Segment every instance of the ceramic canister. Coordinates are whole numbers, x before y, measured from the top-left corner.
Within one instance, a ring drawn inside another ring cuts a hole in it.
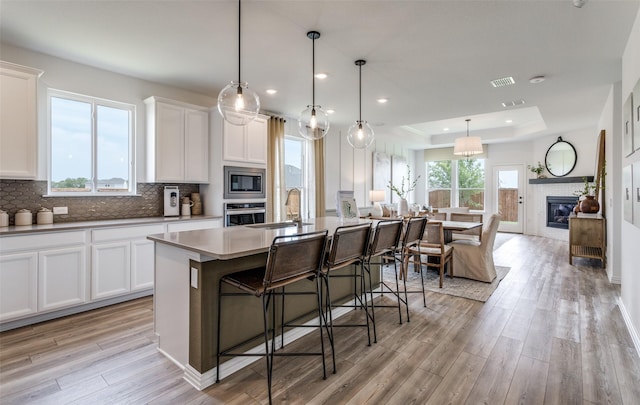
[[[32,225],[33,221],[33,217],[31,211],[30,211],[26,209],[20,209],[15,215],[15,225],[17,226],[21,226]]]
[[[0,227],[8,227],[9,223],[9,217],[7,212],[3,210],[0,210]]]
[[[43,207],[38,211],[37,216],[37,223],[38,225],[51,224],[53,223],[53,213],[48,209]]]

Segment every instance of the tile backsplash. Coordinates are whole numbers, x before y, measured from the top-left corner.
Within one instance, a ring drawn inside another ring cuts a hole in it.
[[[54,223],[86,221],[163,216],[164,185],[179,186],[180,198],[199,191],[199,184],[187,184],[137,183],[137,196],[100,196],[66,197],[45,197],[47,190],[47,181],[12,180],[0,179],[0,208],[9,214],[10,225],[14,225],[14,217],[16,212],[21,209],[29,209],[33,214],[35,224],[36,213],[42,206],[51,210],[55,207],[68,207],[68,215],[54,215]]]

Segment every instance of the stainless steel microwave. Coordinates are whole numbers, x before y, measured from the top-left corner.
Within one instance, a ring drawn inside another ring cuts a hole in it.
[[[238,199],[265,198],[266,194],[265,190],[266,186],[266,169],[260,168],[229,166],[224,166],[224,199]]]

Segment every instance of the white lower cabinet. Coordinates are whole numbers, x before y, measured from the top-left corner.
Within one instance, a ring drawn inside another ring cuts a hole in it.
[[[99,301],[126,300],[128,295],[139,296],[154,287],[155,262],[155,243],[147,239],[147,235],[163,233],[222,227],[219,217],[138,225],[103,227],[91,229],[48,232],[36,232],[24,235],[1,236],[0,241],[0,323],[7,324],[33,319],[40,319],[48,313],[53,314],[60,310],[67,313],[70,308],[82,305],[92,305]]]
[[[69,231],[69,232],[41,233],[30,235],[3,237],[0,243],[0,321],[22,318],[39,313],[86,303],[86,278],[87,274],[86,245],[86,231]]]
[[[131,290],[135,291],[154,287],[154,252],[155,242],[145,239],[143,240],[136,240],[131,242],[131,261],[132,265],[131,274]]]
[[[37,267],[38,257],[37,252],[27,252],[25,253],[9,254],[0,256],[0,321],[3,321],[28,315],[37,313]]]
[[[148,225],[97,229],[92,231],[92,281],[91,285],[92,299],[100,299],[120,295],[134,291],[153,288],[154,261],[154,243],[145,237],[151,234],[163,233],[165,226],[161,224]]]
[[[38,311],[57,309],[86,302],[86,261],[85,246],[39,251],[38,256]]]
[[[122,242],[101,244],[92,246],[92,274],[91,293],[92,299],[104,298],[125,293],[130,291],[130,242]]]

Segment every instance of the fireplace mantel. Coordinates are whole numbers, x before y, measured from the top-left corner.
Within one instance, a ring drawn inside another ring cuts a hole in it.
[[[579,177],[561,177],[543,178],[529,179],[529,184],[545,184],[566,183],[584,183],[586,177],[588,182],[594,182],[594,176],[581,176]]]

